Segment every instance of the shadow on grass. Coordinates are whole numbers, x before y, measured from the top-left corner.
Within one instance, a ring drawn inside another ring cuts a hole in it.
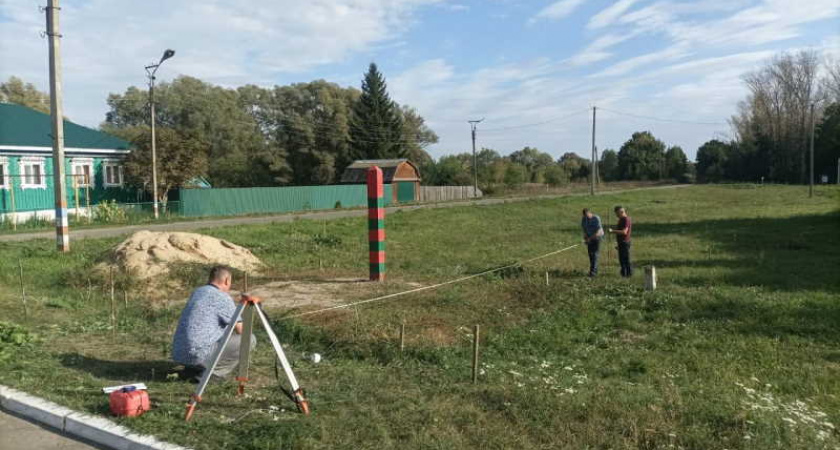
[[[174,373],[179,366],[172,361],[158,360],[134,361],[118,361],[104,360],[75,353],[63,353],[59,358],[61,364],[66,367],[90,373],[93,377],[122,381],[138,382],[153,381],[166,381],[169,374]]]
[[[669,235],[693,235],[706,242],[709,253],[708,258],[687,259],[676,253],[677,258],[654,258],[635,261],[638,267],[651,264],[658,267],[679,268],[724,268],[724,273],[712,281],[737,286],[762,286],[786,291],[805,290],[821,290],[840,293],[840,211],[826,214],[803,215],[786,218],[758,218],[697,221],[684,223],[638,223],[634,229],[635,236],[647,238],[643,245],[655,245],[656,239]]]
[[[821,299],[809,300],[792,304],[785,302],[765,302],[743,298],[731,299],[716,299],[696,305],[690,309],[688,319],[724,323],[728,329],[741,333],[761,335],[777,339],[804,338],[812,341],[833,344],[840,342],[840,330],[837,326],[840,321],[840,305],[826,296]],[[840,359],[839,353],[833,357]]]

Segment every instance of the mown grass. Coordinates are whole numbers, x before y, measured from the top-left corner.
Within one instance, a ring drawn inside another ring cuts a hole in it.
[[[840,446],[840,327],[840,211],[840,190],[821,188],[812,200],[801,187],[739,185],[653,190],[591,198],[546,199],[501,205],[401,212],[387,217],[389,279],[430,284],[536,256],[579,241],[579,210],[587,205],[605,217],[616,203],[627,205],[634,220],[634,257],[638,273],[631,281],[619,278],[615,254],[603,256],[602,277],[586,279],[586,252],[580,248],[508,271],[390,301],[293,320],[272,310],[276,330],[291,354],[298,377],[311,396],[315,413],[303,418],[274,386],[271,356],[263,335],[254,362],[255,379],[247,397],[236,398],[233,384],[212,385],[192,422],[182,422],[183,406],[194,385],[168,377],[169,338],[187,289],[165,289],[147,295],[131,283],[127,308],[118,294],[119,327],[111,329],[107,283],[91,271],[117,239],[77,241],[70,255],[55,255],[51,241],[0,244],[0,303],[9,319],[40,335],[41,343],[0,362],[0,382],[84,411],[106,414],[107,402],[99,387],[140,380],[149,383],[155,409],[138,419],[124,421],[129,427],[196,448],[628,448],[831,449]],[[205,232],[252,248],[272,269],[257,280],[366,276],[366,238],[363,218],[212,229]],[[470,384],[471,325],[482,325],[482,374],[477,385]],[[31,316],[24,319],[17,284],[17,260],[22,260]],[[643,291],[641,266],[655,264],[660,278],[656,292]],[[184,286],[201,283],[201,268],[181,267],[174,277]],[[398,324],[406,321],[407,349],[401,356],[397,341]],[[321,352],[326,360],[315,366],[300,357],[306,352]],[[387,282],[381,292],[397,289]]]

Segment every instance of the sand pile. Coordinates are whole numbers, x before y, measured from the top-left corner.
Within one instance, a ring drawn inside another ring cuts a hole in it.
[[[243,271],[258,272],[263,266],[262,262],[247,249],[220,239],[193,233],[140,231],[134,234],[115,248],[115,262],[137,279],[144,280],[167,274],[171,263],[223,264]]]

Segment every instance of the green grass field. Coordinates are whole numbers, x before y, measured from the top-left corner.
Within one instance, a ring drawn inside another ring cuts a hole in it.
[[[98,391],[103,386],[140,381],[148,383],[155,408],[141,418],[120,421],[133,429],[198,449],[358,448],[781,449],[840,449],[840,201],[840,189],[820,187],[812,200],[804,187],[734,185],[675,188],[599,196],[547,199],[501,205],[401,212],[387,217],[389,281],[375,291],[395,292],[406,282],[433,284],[544,254],[580,241],[580,208],[588,206],[605,218],[615,204],[626,205],[634,221],[633,256],[637,274],[630,280],[619,278],[616,255],[602,254],[602,275],[593,281],[586,277],[587,257],[583,247],[513,269],[401,298],[297,319],[284,319],[281,311],[272,312],[276,331],[289,350],[298,378],[311,397],[314,413],[304,418],[275,386],[271,353],[263,335],[254,360],[255,379],[245,397],[236,397],[234,383],[211,385],[190,424],[183,421],[184,404],[195,385],[169,377],[169,340],[189,286],[202,284],[202,267],[179,267],[170,281],[185,288],[163,288],[142,296],[138,287],[118,278],[118,324],[112,329],[106,281],[91,271],[118,239],[76,241],[70,255],[55,255],[53,241],[0,244],[0,300],[7,325],[0,326],[0,382],[86,412],[107,414],[107,397]],[[250,248],[272,268],[254,283],[280,279],[320,279],[367,276],[365,220],[349,219],[203,230]],[[478,384],[470,383],[471,331],[474,324],[482,325],[481,372]],[[641,267],[656,265],[660,288],[645,293]],[[18,284],[18,260],[23,263],[29,315],[24,317]],[[406,352],[399,353],[398,328],[406,322]],[[316,366],[300,356],[317,351],[326,359]],[[8,323],[17,323],[25,331],[12,331]],[[122,300],[122,289],[129,291],[127,307]]]

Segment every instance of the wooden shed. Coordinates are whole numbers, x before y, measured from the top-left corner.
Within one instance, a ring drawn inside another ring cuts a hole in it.
[[[421,180],[419,170],[416,165],[406,159],[390,159],[386,160],[357,160],[347,167],[341,177],[341,184],[366,184],[367,169],[373,166],[378,166],[383,172],[383,183],[392,185],[393,202],[411,202],[419,200],[420,182]]]

